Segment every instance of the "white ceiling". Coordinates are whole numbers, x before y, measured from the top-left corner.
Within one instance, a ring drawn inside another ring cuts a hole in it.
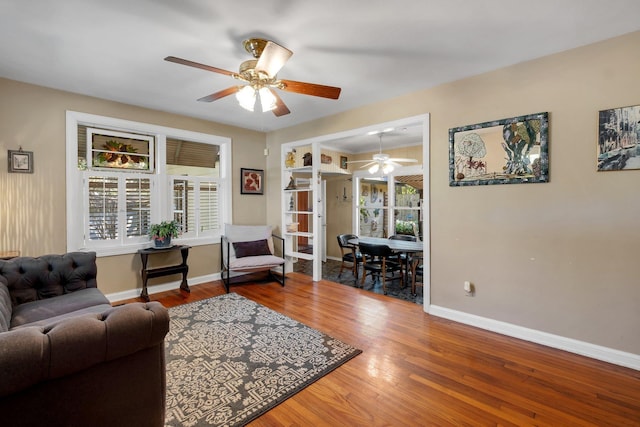
[[[302,1],[290,0],[218,0],[0,0],[0,77],[262,131],[275,130],[538,57],[580,46],[640,29],[640,0],[423,0],[367,1],[345,0]],[[165,56],[171,55],[233,71],[249,56],[242,47],[242,40],[252,36],[263,36],[291,49],[295,53],[279,74],[280,78],[342,87],[339,101],[284,92],[279,92],[292,113],[277,119],[272,113],[249,112],[239,107],[233,95],[209,104],[195,101],[199,98],[238,83],[230,77],[164,61]]]

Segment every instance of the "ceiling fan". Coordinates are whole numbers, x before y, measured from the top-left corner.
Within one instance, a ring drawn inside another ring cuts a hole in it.
[[[384,131],[379,133],[380,148],[378,153],[374,154],[370,160],[359,160],[346,162],[349,164],[356,163],[367,163],[360,168],[368,168],[369,173],[374,174],[380,171],[384,174],[387,174],[393,171],[395,167],[399,167],[403,166],[398,162],[407,163],[417,163],[417,159],[399,158],[392,158],[387,154],[382,153],[382,138]]]
[[[199,99],[197,101],[210,102],[235,94],[241,106],[248,110],[253,111],[257,96],[259,96],[262,111],[272,111],[278,118],[291,112],[273,89],[332,99],[338,99],[342,88],[276,78],[277,74],[294,52],[272,41],[258,38],[251,38],[243,42],[244,49],[253,55],[254,59],[241,62],[238,73],[171,56],[165,57],[166,61],[172,62],[230,76],[248,84],[232,86]]]

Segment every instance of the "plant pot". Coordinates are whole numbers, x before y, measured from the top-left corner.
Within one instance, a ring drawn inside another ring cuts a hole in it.
[[[163,239],[154,239],[154,243],[156,248],[163,248],[170,247],[171,245],[171,237],[167,237]]]

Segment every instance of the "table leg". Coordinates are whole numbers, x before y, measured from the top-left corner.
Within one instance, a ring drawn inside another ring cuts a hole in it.
[[[147,268],[148,255],[146,254],[141,254],[142,266],[142,272],[141,274],[143,283],[142,290],[140,297],[144,299],[147,302],[151,301],[150,300],[148,293],[147,286],[148,277],[147,272]]]
[[[182,260],[182,264],[184,268],[182,275],[182,282],[180,288],[180,289],[190,293],[190,289],[188,285],[187,279],[188,269],[187,260],[189,248],[182,248],[181,250]]]

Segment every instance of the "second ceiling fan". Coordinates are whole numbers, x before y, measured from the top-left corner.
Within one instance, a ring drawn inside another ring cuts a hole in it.
[[[382,152],[382,139],[383,133],[393,130],[391,129],[387,131],[375,132],[379,134],[379,152],[373,155],[371,159],[367,160],[356,160],[347,162],[347,164],[366,163],[360,168],[368,168],[369,174],[375,174],[379,172],[383,174],[387,174],[393,171],[395,167],[401,167],[401,163],[417,163],[417,159],[401,158],[393,158],[389,155]]]
[[[262,111],[272,110],[275,116],[283,116],[291,112],[274,89],[296,93],[332,99],[339,99],[341,88],[277,78],[277,74],[294,52],[274,42],[257,38],[251,38],[243,42],[244,47],[255,59],[245,61],[240,65],[238,73],[171,56],[165,57],[167,61],[202,69],[232,77],[248,84],[245,85],[235,85],[212,94],[198,99],[203,102],[211,102],[235,93],[241,106],[246,109],[253,111],[256,100],[259,95]]]

